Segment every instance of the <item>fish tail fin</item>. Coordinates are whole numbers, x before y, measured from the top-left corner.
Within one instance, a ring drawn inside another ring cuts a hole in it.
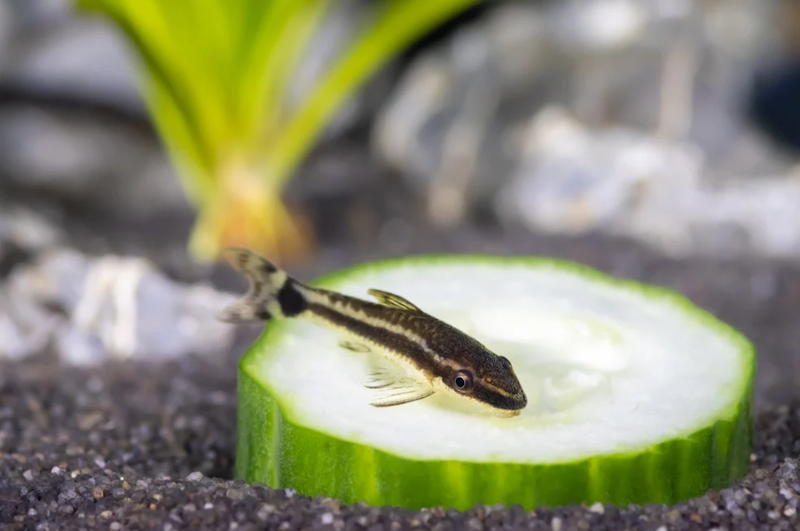
[[[246,249],[235,247],[229,247],[222,251],[222,255],[233,268],[245,276],[249,282],[249,290],[245,295],[219,313],[216,318],[221,321],[231,323],[240,323],[254,321],[265,321],[297,316],[305,310],[308,304],[302,290],[302,285],[284,271],[265,259]]]

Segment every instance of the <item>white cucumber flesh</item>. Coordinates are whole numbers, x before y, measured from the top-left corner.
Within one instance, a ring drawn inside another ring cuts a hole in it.
[[[298,319],[272,322],[242,358],[239,367],[237,477],[276,488],[292,488],[303,495],[336,497],[346,503],[360,502],[413,508],[440,506],[467,509],[477,504],[518,504],[527,509],[576,503],[672,503],[726,486],[748,470],[753,428],[752,409],[755,354],[752,344],[737,331],[673,292],[612,277],[581,265],[547,259],[435,256],[392,260],[358,266],[321,279],[313,284],[367,300],[369,287],[399,294],[430,314],[452,324],[511,361],[530,402],[518,417],[497,417],[457,396],[439,393],[416,402],[384,408],[370,406],[373,391],[364,387],[374,355],[340,348],[338,333]]]

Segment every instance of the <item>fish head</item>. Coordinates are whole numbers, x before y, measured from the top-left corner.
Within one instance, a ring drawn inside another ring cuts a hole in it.
[[[442,378],[444,382],[453,392],[476,401],[501,415],[508,416],[518,415],[527,405],[527,397],[514,371],[510,361],[504,357],[486,353],[479,365],[472,367],[462,366],[456,367]]]

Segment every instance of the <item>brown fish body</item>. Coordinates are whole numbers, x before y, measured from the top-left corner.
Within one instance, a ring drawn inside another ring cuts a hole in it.
[[[305,318],[325,327],[337,330],[352,339],[341,344],[353,350],[376,350],[403,365],[419,376],[418,380],[400,380],[395,375],[384,374],[376,380],[375,389],[386,389],[384,396],[372,403],[377,406],[396,405],[422,399],[438,391],[449,392],[478,402],[504,415],[516,414],[527,405],[527,399],[509,361],[493,353],[479,342],[456,328],[426,313],[402,297],[372,288],[369,293],[377,299],[377,303],[302,284],[262,258],[242,249],[230,249],[225,253],[233,267],[246,275],[251,284],[249,292],[239,301],[224,311],[219,318],[227,322],[239,322],[288,318]]]

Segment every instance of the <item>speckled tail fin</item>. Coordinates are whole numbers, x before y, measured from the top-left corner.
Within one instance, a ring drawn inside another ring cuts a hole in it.
[[[299,282],[288,276],[287,273],[265,259],[246,249],[231,247],[224,250],[222,255],[231,265],[236,270],[243,274],[249,281],[249,289],[245,295],[217,315],[218,319],[224,322],[237,323],[294,317],[303,312],[308,304],[301,291],[297,289]]]

